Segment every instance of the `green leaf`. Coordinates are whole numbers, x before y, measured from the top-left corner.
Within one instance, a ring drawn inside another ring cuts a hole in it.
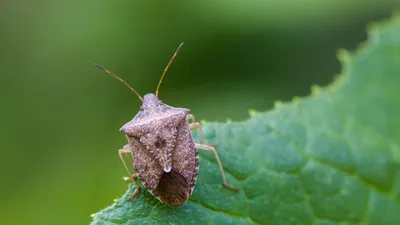
[[[205,123],[205,132],[208,143],[216,143],[222,161],[230,183],[241,189],[237,194],[221,187],[221,177],[214,157],[211,152],[200,151],[200,169],[199,178],[193,195],[187,203],[180,207],[173,208],[161,203],[144,189],[131,201],[126,200],[135,187],[130,187],[128,191],[112,205],[93,215],[93,224],[291,224],[315,224],[322,225],[345,224],[364,224],[393,225],[400,224],[400,16],[394,16],[391,20],[373,25],[369,29],[369,39],[354,54],[341,50],[339,56],[343,66],[343,71],[333,84],[325,88],[313,87],[311,96],[304,98],[294,98],[292,103],[277,103],[273,110],[265,113],[251,112],[251,118],[245,122]]]

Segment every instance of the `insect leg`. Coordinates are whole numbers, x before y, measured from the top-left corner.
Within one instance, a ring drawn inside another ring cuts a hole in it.
[[[200,142],[201,144],[205,144],[205,140],[203,130],[201,124],[197,122],[195,122],[195,118],[194,115],[190,114],[187,115],[187,118],[188,122],[190,118],[191,122],[190,124],[189,122],[189,129],[198,129],[200,133]]]
[[[196,122],[195,119],[195,118],[193,114],[188,114],[187,117],[188,123],[190,119],[191,121],[192,119],[192,123]]]
[[[123,146],[123,148],[118,151],[118,154],[123,164],[125,169],[127,172],[129,177],[126,179],[125,180],[133,183],[135,186],[136,187],[134,192],[133,192],[129,198],[130,201],[138,192],[140,187],[139,186],[135,180],[136,176],[137,178],[137,173],[132,174],[129,170],[126,164],[122,154],[132,153],[131,152],[128,144],[127,144]]]
[[[202,144],[197,144],[196,142],[195,146],[196,148],[205,150],[213,152],[217,160],[221,173],[223,181],[223,186],[233,191],[237,192],[238,190],[237,188],[232,186],[227,183],[225,176],[223,167],[217,152],[215,148],[213,146]]]
[[[135,178],[139,175],[136,173],[131,176],[132,182],[135,186],[135,190],[134,191],[130,196],[128,199],[129,200],[130,200],[139,192],[139,188],[140,188],[136,181],[135,182]]]
[[[132,153],[131,152],[129,148],[129,145],[127,144],[125,145],[124,145],[122,149],[119,149],[118,154],[123,164],[125,169],[127,172],[129,177],[131,177],[132,173],[129,170],[125,162],[125,159],[124,159],[122,154]]]

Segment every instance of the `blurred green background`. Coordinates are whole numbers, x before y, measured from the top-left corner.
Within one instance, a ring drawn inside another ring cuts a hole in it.
[[[126,190],[127,186],[122,180],[125,173],[116,151],[126,143],[125,136],[117,130],[136,114],[140,101],[123,85],[91,65],[97,62],[122,77],[142,94],[154,92],[162,71],[180,42],[184,41],[185,45],[167,74],[161,87],[160,98],[169,105],[190,108],[197,118],[209,121],[242,120],[247,119],[249,107],[263,112],[272,107],[274,100],[290,101],[293,96],[306,96],[312,84],[327,85],[340,70],[336,56],[337,48],[354,50],[366,37],[365,28],[369,22],[387,18],[400,5],[398,1],[362,1],[332,0],[320,1],[306,0],[262,1],[258,0],[150,1],[123,1],[87,0],[55,1],[46,0],[32,1],[25,0],[17,1],[3,0],[0,4],[0,26],[1,112],[1,183],[0,224],[89,224],[91,214],[110,204]]]

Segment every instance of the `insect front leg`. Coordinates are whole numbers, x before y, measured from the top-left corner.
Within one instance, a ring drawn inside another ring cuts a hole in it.
[[[129,170],[127,165],[126,164],[125,160],[123,156],[123,154],[131,153],[130,149],[128,144],[127,144],[123,146],[123,148],[118,151],[118,154],[124,166],[124,167],[128,174],[128,178],[124,180],[131,182],[136,186],[135,190],[128,199],[131,200],[139,191],[139,186],[135,180],[136,176],[137,178],[137,173],[132,174]]]
[[[189,123],[189,129],[198,129],[200,134],[200,142],[201,144],[205,144],[205,140],[203,131],[202,127],[200,123],[195,121],[195,119],[194,115],[190,114],[188,114],[187,117],[188,123],[190,119],[191,121],[191,123]]]

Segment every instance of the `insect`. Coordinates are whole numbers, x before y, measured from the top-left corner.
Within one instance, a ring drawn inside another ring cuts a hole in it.
[[[183,108],[176,108],[168,105],[158,99],[159,88],[168,69],[176,57],[183,44],[183,41],[174,53],[163,72],[159,81],[155,94],[151,93],[147,94],[143,98],[138,94],[136,90],[119,77],[98,64],[94,65],[126,85],[142,102],[140,110],[133,119],[120,128],[129,142],[119,150],[119,156],[129,176],[129,180],[136,186],[135,190],[128,199],[132,199],[139,191],[139,186],[135,179],[137,177],[151,194],[162,202],[172,206],[179,206],[186,202],[191,195],[195,186],[199,170],[198,149],[202,149],[213,152],[219,165],[220,170],[224,187],[234,191],[238,191],[238,189],[228,184],[226,180],[223,167],[216,150],[212,145],[206,145],[201,124],[195,121],[195,117],[191,114],[189,109]],[[123,153],[130,153],[133,159],[133,166],[136,172],[133,175],[129,170],[123,158]],[[200,144],[194,142],[190,130],[192,129],[199,129],[200,139]]]

